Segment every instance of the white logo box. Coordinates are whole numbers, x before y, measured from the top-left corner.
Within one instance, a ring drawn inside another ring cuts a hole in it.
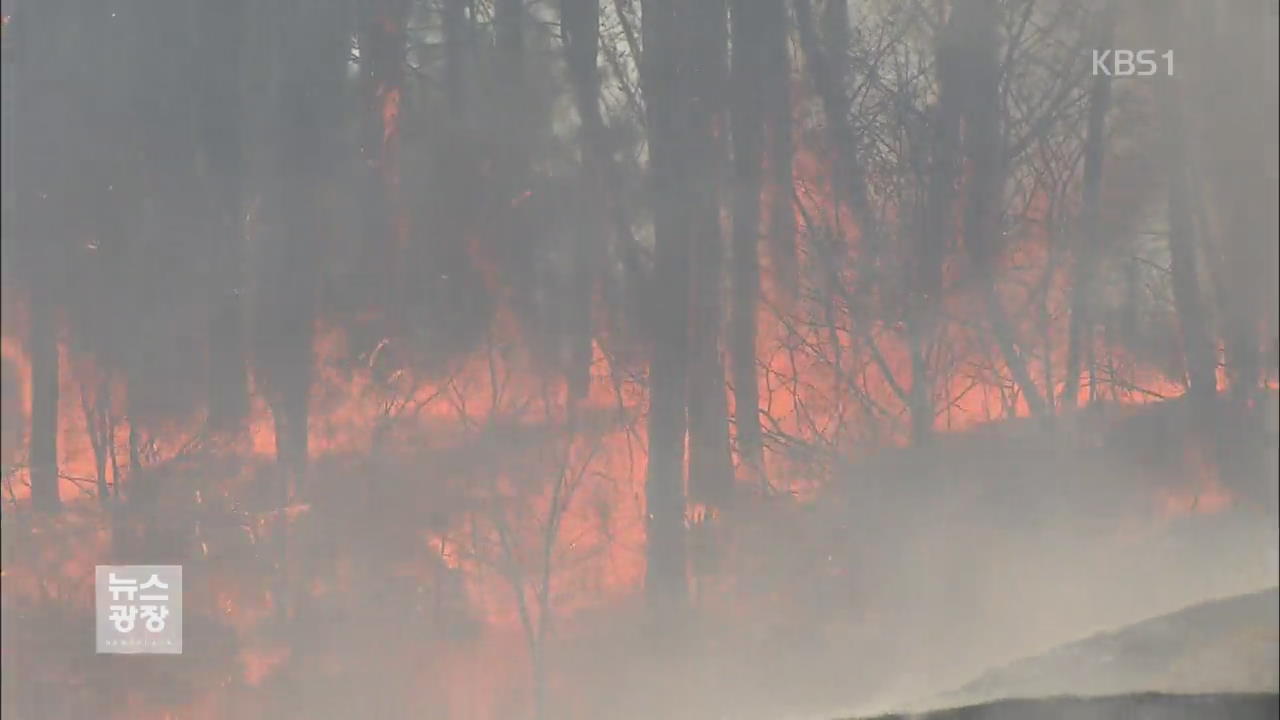
[[[97,565],[95,569],[96,648],[98,653],[113,654],[180,654],[182,650],[182,567],[174,565]]]

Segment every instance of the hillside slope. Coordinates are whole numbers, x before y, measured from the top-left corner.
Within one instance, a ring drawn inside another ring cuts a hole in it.
[[[1272,720],[1277,717],[1280,697],[1274,694],[1231,694],[1175,695],[1149,693],[1095,698],[1064,697],[1040,699],[1012,699],[918,714],[882,716],[873,720]]]
[[[1020,660],[987,672],[943,698],[964,703],[1000,697],[1047,697],[1070,694],[1106,695],[1139,692],[1276,692],[1280,685],[1280,657],[1277,643],[1280,632],[1276,609],[1280,594],[1274,589],[1208,602],[1058,647],[1044,654]]]

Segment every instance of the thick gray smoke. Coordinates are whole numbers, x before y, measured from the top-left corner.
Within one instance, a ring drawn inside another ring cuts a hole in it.
[[[988,718],[1273,712],[1277,693],[1277,273],[1277,8],[1270,0],[3,0],[3,172],[0,484],[3,713],[16,718],[826,719],[993,703]],[[113,652],[159,648],[160,606],[96,584],[100,566],[182,567],[168,616],[181,631],[181,654]]]

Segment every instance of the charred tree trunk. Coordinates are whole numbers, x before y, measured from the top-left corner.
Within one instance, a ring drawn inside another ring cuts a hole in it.
[[[490,145],[494,167],[492,188],[500,198],[522,198],[537,181],[538,170],[535,164],[533,150],[547,127],[549,114],[526,73],[525,13],[523,0],[493,0],[495,87],[507,104],[487,118],[492,136]],[[498,274],[514,302],[512,306],[530,326],[542,329],[537,335],[535,353],[557,366],[562,364],[564,317],[559,313],[568,288],[563,267],[552,268],[541,261],[547,254],[551,238],[541,233],[528,233],[523,225],[525,204],[508,202],[494,209],[499,213],[498,230],[493,235],[493,256],[498,268]]]
[[[582,208],[592,216],[587,227],[594,227],[595,213],[601,211],[611,236],[609,248],[594,247],[589,232],[580,235],[581,253],[575,259],[574,297],[589,300],[596,289],[596,279],[605,276],[601,264],[609,254],[621,268],[616,280],[606,280],[601,290],[611,320],[621,336],[626,329],[618,327],[623,319],[645,308],[640,290],[646,280],[630,219],[621,177],[606,130],[600,107],[600,80],[598,68],[600,0],[561,0],[561,14],[567,64],[576,107],[581,124],[583,179],[582,199],[593,203],[603,195],[603,209]],[[591,308],[574,300],[570,338],[570,385],[585,392],[588,366],[591,360]]]
[[[496,126],[499,133],[500,163],[507,166],[504,170],[520,190],[526,186],[531,164],[530,141],[545,120],[539,113],[540,105],[526,81],[526,52],[524,31],[525,17],[523,0],[493,0],[496,80],[499,90],[513,101],[506,111],[499,114]]]
[[[731,275],[730,354],[734,387],[736,437],[740,462],[750,475],[758,475],[763,472],[762,437],[759,413],[759,391],[756,354],[759,292],[760,288],[759,246],[761,220],[760,205],[764,135],[763,81],[765,19],[761,3],[750,0],[734,0],[731,8],[733,48],[730,90],[733,159]]]
[[[918,445],[925,444],[932,435],[934,420],[932,381],[928,360],[928,353],[938,329],[938,316],[942,299],[942,268],[954,232],[952,214],[955,193],[956,169],[964,91],[957,55],[960,51],[955,34],[956,18],[954,14],[942,32],[935,53],[935,70],[938,87],[938,97],[931,121],[930,163],[923,221],[910,267],[910,294],[907,311],[908,339],[911,359],[912,381],[908,399],[912,429],[912,442]]]
[[[1110,74],[1100,73],[1094,77],[1091,87],[1084,153],[1084,164],[1082,184],[1081,243],[1073,280],[1068,335],[1068,354],[1061,400],[1065,408],[1074,409],[1078,403],[1081,360],[1084,346],[1092,346],[1094,323],[1091,310],[1095,291],[1094,287],[1101,253],[1100,207],[1103,163],[1106,147],[1106,118],[1110,107],[1111,89]],[[1118,2],[1111,0],[1103,11],[1095,47],[1102,49],[1111,48]],[[1046,387],[1046,393],[1052,392],[1052,387]]]
[[[1189,180],[1185,166],[1175,163],[1171,168],[1168,211],[1170,263],[1175,304],[1181,327],[1188,386],[1192,404],[1201,411],[1211,413],[1216,392],[1216,361],[1209,321],[1199,278],[1200,272],[1195,243],[1195,233],[1189,208],[1190,197]]]
[[[37,275],[36,286],[30,294],[29,332],[29,349],[31,360],[31,388],[32,408],[29,441],[29,463],[32,505],[36,510],[53,512],[61,508],[57,460],[59,405],[59,371],[60,367],[55,320],[53,274],[58,271],[48,266],[45,271]]]
[[[139,509],[144,534],[152,533],[159,518],[153,513],[159,484],[155,473],[144,468],[144,430],[153,430],[175,408],[166,397],[186,385],[167,373],[172,366],[173,337],[160,330],[169,317],[166,303],[184,301],[187,293],[208,290],[204,284],[188,289],[173,280],[181,265],[173,260],[203,256],[206,246],[195,241],[208,226],[200,223],[224,208],[228,198],[205,196],[198,175],[199,153],[206,138],[192,109],[203,106],[200,96],[207,88],[193,82],[189,68],[200,56],[194,38],[195,5],[159,0],[134,0],[126,19],[132,22],[129,46],[129,89],[134,123],[128,127],[128,144],[136,156],[137,196],[131,208],[138,218],[128,255],[133,270],[146,280],[133,283],[127,291],[128,327],[134,332],[125,363],[130,452],[129,510]],[[205,158],[211,170],[226,158]],[[221,204],[215,210],[209,200]]]
[[[688,180],[680,140],[687,131],[689,114],[681,101],[688,70],[679,54],[681,29],[674,0],[645,0],[642,6],[644,55],[642,79],[645,93],[655,245],[654,287],[662,290],[650,293],[653,345],[649,376],[648,461],[646,476],[647,537],[645,591],[651,611],[661,618],[681,614],[688,601],[685,519],[685,457],[689,344],[690,260],[690,232],[693,226],[683,183]]]
[[[82,411],[94,456],[97,497],[100,505],[106,506],[109,498],[109,489],[107,479],[107,471],[109,456],[109,446],[114,441],[113,424],[110,413],[110,388],[108,379],[104,376],[96,385],[94,390],[89,391],[87,379],[82,379],[80,385],[80,395]]]
[[[862,238],[863,249],[867,251],[866,263],[874,263],[877,241],[866,178],[866,173],[861,161],[857,139],[850,121],[851,105],[847,90],[848,77],[843,68],[847,62],[849,20],[846,3],[842,0],[830,1],[824,21],[825,43],[820,39],[808,0],[797,0],[795,6],[801,45],[804,51],[805,63],[822,103],[828,126],[829,143],[836,155],[833,188],[836,196],[844,199],[852,211]]]
[[[404,218],[399,196],[399,113],[402,99],[406,20],[409,7],[407,0],[380,0],[366,4],[358,39],[360,49],[361,91],[363,101],[361,151],[366,161],[364,221],[365,242],[371,262],[367,270],[374,286],[381,286],[380,296],[369,299],[389,318],[390,333],[395,335],[402,326],[403,269],[406,258],[402,235]]]
[[[147,507],[155,500],[155,484],[153,474],[145,467],[142,455],[143,446],[142,411],[135,386],[141,382],[135,369],[127,382],[125,403],[129,426],[127,439],[129,464],[127,499],[130,510]],[[153,519],[145,513],[140,513],[148,523]]]
[[[1210,267],[1222,269],[1213,275],[1221,303],[1217,315],[1221,320],[1227,376],[1234,406],[1241,410],[1255,407],[1263,373],[1263,347],[1275,341],[1273,318],[1277,307],[1276,175],[1274,170],[1276,113],[1276,44],[1267,34],[1276,27],[1274,4],[1253,2],[1193,7],[1208,16],[1200,25],[1217,16],[1217,34],[1196,28],[1204,47],[1192,61],[1205,76],[1190,75],[1190,81],[1198,86],[1194,105],[1212,115],[1213,136],[1191,145],[1192,166],[1207,169],[1214,196],[1221,208],[1217,238],[1205,237],[1202,244],[1210,258]],[[1220,78],[1231,78],[1225,87]],[[1269,153],[1258,150],[1270,146]]]
[[[773,269],[773,276],[778,286],[789,294],[795,291],[798,281],[798,266],[796,257],[793,164],[791,83],[790,60],[787,45],[787,6],[779,0],[768,0],[760,5],[763,25],[761,52],[763,59],[762,94],[765,99],[763,114],[768,141],[767,161],[771,174],[771,204],[768,243]]]
[[[341,79],[345,70],[346,30],[340,3],[327,2],[318,7],[305,3],[282,6],[277,27],[280,57],[274,137],[276,148],[278,233],[263,262],[262,298],[257,317],[258,354],[276,425],[277,459],[285,479],[279,495],[285,499],[303,490],[309,457],[308,434],[313,357],[313,340],[319,273],[318,260],[324,249],[323,235],[326,180],[333,174],[340,117]]]
[[[1016,329],[1001,300],[997,280],[997,268],[1002,252],[1002,225],[1005,152],[1000,124],[999,5],[993,0],[976,0],[954,7],[959,71],[967,74],[966,108],[964,115],[964,150],[972,174],[966,184],[966,204],[964,222],[964,241],[980,290],[985,294],[992,330],[1006,365],[1033,416],[1047,417],[1048,408],[1029,371],[1016,339]]]
[[[450,108],[457,119],[463,117],[466,99],[465,67],[470,28],[467,14],[468,0],[441,0],[442,27],[445,58],[444,62],[445,86]]]
[[[1175,307],[1180,322],[1190,401],[1195,410],[1195,416],[1205,421],[1213,417],[1217,390],[1215,345],[1200,280],[1201,274],[1194,223],[1191,209],[1193,196],[1180,87],[1176,78],[1161,78],[1160,97],[1166,156],[1168,160],[1168,211],[1170,266]],[[1162,16],[1166,37],[1174,41],[1181,19],[1174,13],[1172,17]]]
[[[246,19],[245,0],[202,0],[199,4],[200,32],[194,34],[201,41],[197,49],[197,120],[200,124],[200,151],[210,208],[212,274],[209,295],[208,410],[209,426],[217,431],[238,428],[248,413],[248,379],[243,324],[243,270],[241,261],[243,210],[241,182],[244,166],[242,161],[240,57]]]
[[[14,201],[14,221],[18,247],[18,260],[24,265],[28,316],[27,350],[31,361],[31,413],[28,437],[28,463],[32,505],[37,511],[56,512],[61,508],[58,473],[59,377],[60,366],[57,333],[57,304],[61,287],[63,229],[57,222],[68,195],[66,189],[71,173],[66,143],[74,136],[75,105],[65,62],[60,61],[58,37],[69,29],[64,23],[75,21],[66,15],[75,11],[65,1],[22,5],[15,7],[13,53],[16,89],[13,136],[13,177],[17,184]]]
[[[592,324],[591,309],[595,279],[599,267],[598,250],[591,230],[596,228],[591,200],[598,196],[597,189],[602,185],[609,205],[617,204],[607,153],[603,146],[603,126],[599,106],[599,81],[597,63],[599,39],[599,0],[561,0],[561,23],[566,61],[580,123],[580,135],[583,148],[579,186],[576,190],[579,224],[574,237],[576,250],[572,261],[565,340],[567,344],[566,377],[571,397],[582,400],[588,392],[592,357]]]
[[[692,205],[690,235],[693,246],[693,280],[691,326],[693,348],[689,393],[689,491],[694,500],[716,508],[728,503],[732,491],[733,471],[728,439],[726,385],[721,352],[723,248],[720,221],[720,181],[724,160],[721,150],[724,144],[717,133],[724,120],[722,90],[726,79],[727,21],[725,0],[708,0],[689,4],[683,13],[690,43],[684,48],[690,61],[689,130],[683,141],[688,162],[688,188],[683,201]]]

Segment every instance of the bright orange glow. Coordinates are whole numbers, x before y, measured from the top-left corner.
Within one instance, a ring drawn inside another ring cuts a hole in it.
[[[382,100],[383,143],[385,149],[399,134],[399,122],[401,93],[399,88],[390,88],[380,87],[378,93]]]
[[[237,506],[250,489],[271,480],[276,450],[273,412],[260,393],[254,391],[243,434],[225,450],[242,462],[236,470],[208,479],[186,466],[167,465],[201,430],[201,417],[177,418],[147,431],[156,448],[150,465],[164,470],[191,516],[203,518],[191,533],[190,562],[201,568],[188,612],[218,619],[239,641],[232,682],[259,689],[297,659],[286,640],[261,640],[276,623],[306,601],[356,614],[365,610],[368,562],[350,547],[358,534],[335,523],[332,495],[353,512],[371,502],[382,478],[398,480],[393,508],[419,523],[379,581],[401,582],[440,607],[461,599],[459,614],[480,623],[474,634],[440,652],[412,658],[425,701],[446,703],[455,717],[495,718],[505,713],[504,699],[529,691],[528,629],[624,605],[643,587],[647,394],[641,381],[626,380],[598,341],[593,346],[588,393],[571,411],[565,383],[541,370],[524,342],[490,237],[483,227],[468,229],[465,239],[472,264],[497,303],[485,346],[428,373],[399,360],[401,339],[385,337],[368,356],[359,356],[340,323],[322,317],[316,327],[309,435],[315,501],[270,511]],[[912,386],[910,349],[902,322],[888,311],[893,282],[869,295],[867,316],[851,317],[843,297],[833,298],[834,316],[822,316],[813,297],[789,297],[779,268],[762,252],[764,296],[759,308],[756,352],[760,398],[766,434],[765,472],[775,492],[796,503],[815,502],[829,482],[833,455],[907,443],[910,425],[905,396]],[[934,337],[931,388],[938,432],[955,432],[1030,414],[986,328],[951,321]],[[814,287],[831,280],[851,287],[861,280],[859,219],[831,196],[829,160],[803,149],[795,157],[798,274]],[[30,532],[79,539],[39,550],[40,565],[6,564],[6,594],[34,600],[48,593],[50,571],[61,581],[87,577],[94,564],[112,555],[109,520],[89,503],[74,503],[64,518],[38,521]],[[81,379],[94,377],[93,364],[63,348],[59,440],[62,497],[72,501],[93,493],[95,464],[78,395]],[[1182,394],[1182,386],[1118,348],[1097,341],[1093,352],[1109,374],[1100,380],[1105,403],[1132,406]],[[379,161],[399,254],[407,250],[411,229],[399,186],[400,90],[378,88],[383,145]],[[1192,477],[1151,493],[1151,508],[1163,518],[1224,511],[1234,499],[1199,457],[1191,459]],[[1006,308],[1024,308],[1037,301],[1031,290],[1049,260],[1041,242],[1013,242],[999,289]],[[1058,395],[1066,354],[1065,320],[1048,324],[1049,352],[1028,352],[1027,369],[1043,394]],[[327,533],[336,538],[329,564],[306,578],[295,578],[278,546],[310,542]],[[949,265],[943,315],[981,318],[983,297],[961,286],[964,269]],[[30,363],[20,340],[6,333],[0,346],[18,381],[21,425],[30,417]],[[1010,311],[1029,348],[1043,342],[1034,313]],[[31,495],[19,471],[6,483],[7,502],[21,502]],[[243,568],[248,557],[287,577],[277,586]],[[217,716],[222,709],[212,697],[193,701],[189,717]],[[1054,303],[1066,297],[1068,275],[1059,272],[1045,281]],[[732,579],[707,578],[700,592],[731,592]],[[693,506],[689,520],[695,531],[713,509]],[[817,243],[842,237],[837,261]],[[112,404],[123,407],[127,387],[112,387]],[[758,492],[754,478],[739,478],[744,493]],[[533,195],[528,189],[509,201],[517,209]],[[114,442],[127,443],[127,424],[121,423]],[[130,717],[146,717],[150,709],[130,706]],[[763,195],[766,228],[773,193]],[[342,666],[344,657],[327,657],[319,662]],[[752,608],[733,606],[748,621]]]

